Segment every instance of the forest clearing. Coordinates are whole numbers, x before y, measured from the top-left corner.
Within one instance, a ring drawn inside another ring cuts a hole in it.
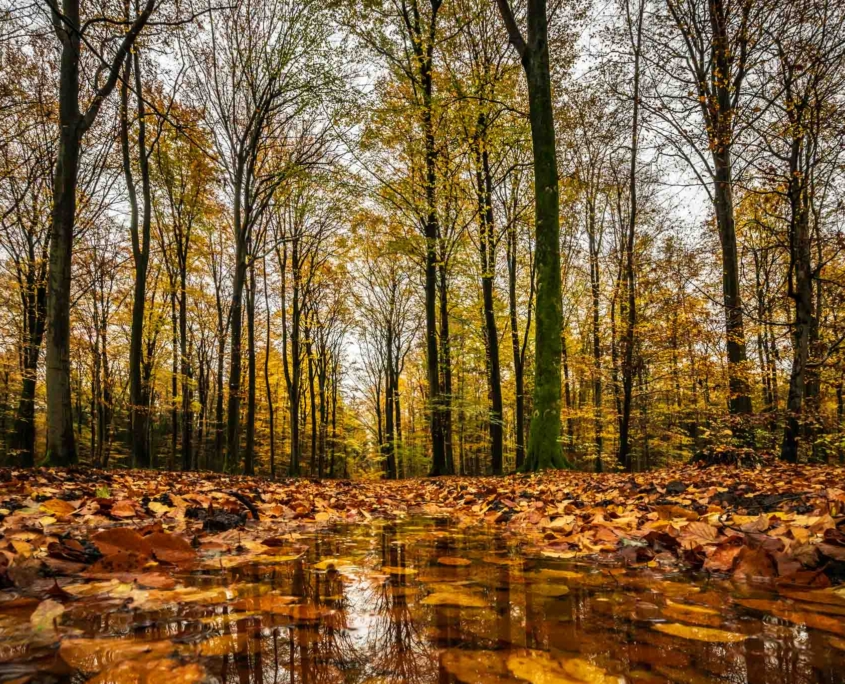
[[[0,0],[0,684],[514,683],[549,684],[845,683],[845,6],[831,0]]]

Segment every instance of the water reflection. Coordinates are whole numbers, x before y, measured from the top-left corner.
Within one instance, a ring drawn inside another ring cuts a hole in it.
[[[541,558],[515,540],[484,529],[454,527],[442,519],[328,530],[278,549],[278,563],[271,554],[254,561],[206,563],[203,570],[187,571],[176,578],[183,588],[160,592],[123,589],[78,598],[66,606],[58,636],[34,638],[25,628],[31,609],[11,601],[0,603],[0,681],[34,677],[34,681],[159,682],[164,671],[169,684],[190,684],[209,676],[227,684],[369,684],[485,682],[632,682],[642,684],[729,682],[806,684],[845,682],[845,620],[833,617],[832,632],[805,628],[732,603],[734,597],[777,598],[762,592],[706,579],[694,584],[647,567],[629,568]],[[718,629],[735,637],[733,644],[686,638],[692,629]],[[664,623],[678,624],[682,636],[654,629]]]

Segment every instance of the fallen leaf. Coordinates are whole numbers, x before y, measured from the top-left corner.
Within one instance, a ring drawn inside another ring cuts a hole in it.
[[[66,517],[72,514],[77,509],[70,503],[60,499],[51,499],[42,503],[39,508],[42,511],[58,518]]]
[[[178,564],[193,561],[196,557],[196,552],[189,542],[182,537],[175,534],[161,533],[153,533],[145,538],[157,560],[167,563]]]
[[[714,643],[729,643],[742,641],[747,638],[746,635],[712,628],[692,626],[676,623],[653,624],[653,628],[658,631],[668,634],[686,639]]]
[[[59,650],[60,657],[71,667],[85,673],[92,673],[97,672],[119,661],[136,659],[162,658],[173,652],[175,648],[172,642],[166,640],[156,641],[143,641],[124,638],[74,638],[62,640]]]
[[[422,601],[423,604],[434,606],[450,606],[472,608],[484,608],[487,604],[483,598],[479,596],[467,593],[459,592],[435,592],[425,597]]]
[[[63,614],[65,609],[62,604],[51,599],[47,599],[39,604],[30,617],[30,624],[35,632],[46,632],[55,631],[58,622]]]
[[[101,553],[105,556],[122,551],[148,556],[152,556],[152,549],[148,541],[135,530],[125,527],[119,527],[102,531],[92,535],[91,540]]]
[[[531,650],[523,653],[516,653],[509,655],[506,662],[508,670],[515,676],[534,684],[618,684],[623,681],[620,677],[609,675],[601,668],[582,658],[556,659],[546,652]]]
[[[468,559],[456,557],[449,557],[445,556],[437,559],[438,564],[448,566],[466,566],[471,565],[472,561]]]

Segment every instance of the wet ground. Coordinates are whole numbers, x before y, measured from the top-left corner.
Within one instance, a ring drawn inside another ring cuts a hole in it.
[[[832,590],[782,592],[700,576],[664,573],[657,564],[630,567],[548,558],[528,546],[483,527],[458,528],[436,518],[410,522],[337,528],[285,542],[261,554],[217,555],[212,548],[203,550],[203,562],[177,575],[175,587],[143,588],[125,578],[80,580],[56,584],[53,599],[36,601],[8,590],[0,593],[0,680],[186,684],[214,680],[235,684],[457,682],[554,684],[632,682],[641,684],[719,682],[845,683],[845,597]]]

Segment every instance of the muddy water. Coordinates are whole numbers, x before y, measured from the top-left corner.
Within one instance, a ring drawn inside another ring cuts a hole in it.
[[[0,603],[0,680],[186,684],[214,680],[233,684],[457,682],[531,682],[546,684],[637,682],[641,684],[719,682],[783,683],[845,682],[845,601],[832,594],[828,604],[789,601],[759,589],[718,580],[669,574],[656,567],[628,567],[544,558],[518,540],[477,528],[461,529],[435,519],[337,529],[298,539],[300,556],[279,555],[207,557],[202,566],[177,575],[177,587],[145,591],[122,580],[77,582],[56,598],[56,613],[33,617],[33,606],[20,598]]]

